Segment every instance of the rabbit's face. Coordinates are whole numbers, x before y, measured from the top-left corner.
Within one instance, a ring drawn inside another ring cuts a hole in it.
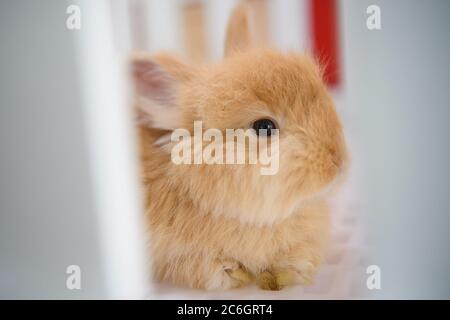
[[[333,104],[323,83],[319,69],[314,61],[304,56],[293,54],[284,54],[269,50],[257,50],[234,55],[220,63],[203,69],[192,69],[179,64],[166,65],[165,70],[173,70],[168,76],[161,70],[159,64],[169,62],[168,57],[157,59],[158,63],[141,61],[134,73],[150,76],[152,80],[143,88],[144,98],[141,102],[141,108],[150,121],[147,125],[167,130],[166,137],[179,128],[185,128],[194,135],[194,121],[201,121],[203,132],[212,129],[222,132],[224,137],[227,129],[248,129],[254,127],[255,122],[267,119],[271,121],[278,132],[268,138],[269,147],[273,142],[279,146],[272,156],[272,161],[278,161],[276,170],[269,175],[261,175],[262,163],[240,163],[208,164],[204,162],[169,166],[168,177],[173,185],[178,185],[193,202],[204,210],[217,214],[237,217],[246,222],[267,224],[290,215],[304,202],[327,191],[342,172],[347,156],[341,125]],[[165,150],[170,152],[174,142],[164,145]],[[203,148],[211,142],[202,141]],[[154,83],[155,75],[161,78]],[[265,138],[257,135],[256,139]],[[166,91],[173,94],[166,95]]]
[[[283,54],[268,50],[257,50],[236,55],[216,66],[196,83],[197,89],[189,91],[190,101],[196,101],[195,112],[187,113],[201,119],[207,128],[218,128],[223,131],[230,128],[237,129],[245,129],[254,127],[255,122],[265,119],[271,119],[278,130],[280,163],[277,175],[284,181],[293,179],[294,189],[301,189],[308,193],[314,193],[328,186],[341,171],[346,159],[346,150],[341,125],[332,101],[322,80],[320,70],[313,60],[304,56],[293,54]]]

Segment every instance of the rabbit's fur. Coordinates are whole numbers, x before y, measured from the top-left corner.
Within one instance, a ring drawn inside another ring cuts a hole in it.
[[[241,286],[255,280],[264,289],[276,290],[293,283],[307,284],[311,282],[322,259],[329,235],[329,211],[326,199],[336,181],[340,178],[347,159],[344,139],[340,122],[332,101],[323,82],[320,69],[311,58],[293,53],[284,54],[271,49],[252,48],[245,8],[240,7],[233,13],[228,29],[225,59],[220,63],[199,67],[188,66],[168,55],[149,56],[139,55],[132,61],[138,96],[137,103],[141,126],[139,127],[143,178],[146,197],[146,211],[150,229],[153,270],[156,279],[197,288],[214,289],[226,289]],[[279,172],[274,175],[261,176],[258,165],[176,165],[171,162],[169,143],[165,138],[177,127],[192,130],[194,120],[202,120],[204,128],[246,128],[254,121],[266,117],[274,118],[279,125]]]

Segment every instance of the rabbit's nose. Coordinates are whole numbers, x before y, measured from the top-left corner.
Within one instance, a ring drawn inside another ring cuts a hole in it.
[[[330,145],[326,148],[328,149],[329,157],[329,158],[333,165],[337,166],[335,167],[340,167],[341,163],[341,158],[339,153],[336,147],[332,145]]]
[[[334,167],[339,170],[343,168],[345,160],[345,153],[344,148],[337,144],[333,144],[328,146],[329,160]]]

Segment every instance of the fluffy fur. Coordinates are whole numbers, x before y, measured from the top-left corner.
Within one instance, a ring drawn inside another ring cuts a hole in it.
[[[336,181],[341,175],[347,159],[342,129],[332,101],[322,80],[320,69],[311,58],[293,53],[285,54],[269,49],[252,49],[245,9],[238,7],[231,18],[227,35],[226,58],[220,63],[199,67],[187,66],[168,55],[153,56],[139,55],[133,59],[133,68],[137,91],[137,105],[141,126],[139,127],[143,178],[146,197],[146,209],[151,237],[150,245],[153,255],[153,271],[156,279],[196,288],[225,289],[237,287],[256,280],[262,289],[276,290],[293,283],[310,284],[320,263],[327,243],[329,230],[329,211],[326,198]],[[255,120],[268,117],[275,119],[280,129],[280,164],[278,174],[262,177],[258,165],[174,165],[170,158],[170,143],[166,137],[174,128],[186,128],[192,130],[194,120],[202,120],[205,128],[236,128],[248,129]]]

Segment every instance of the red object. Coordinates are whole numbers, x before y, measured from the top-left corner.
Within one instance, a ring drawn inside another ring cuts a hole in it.
[[[313,52],[325,66],[325,80],[328,85],[333,87],[339,85],[341,79],[339,43],[338,32],[338,9],[336,0],[310,0],[310,21],[311,25]]]

